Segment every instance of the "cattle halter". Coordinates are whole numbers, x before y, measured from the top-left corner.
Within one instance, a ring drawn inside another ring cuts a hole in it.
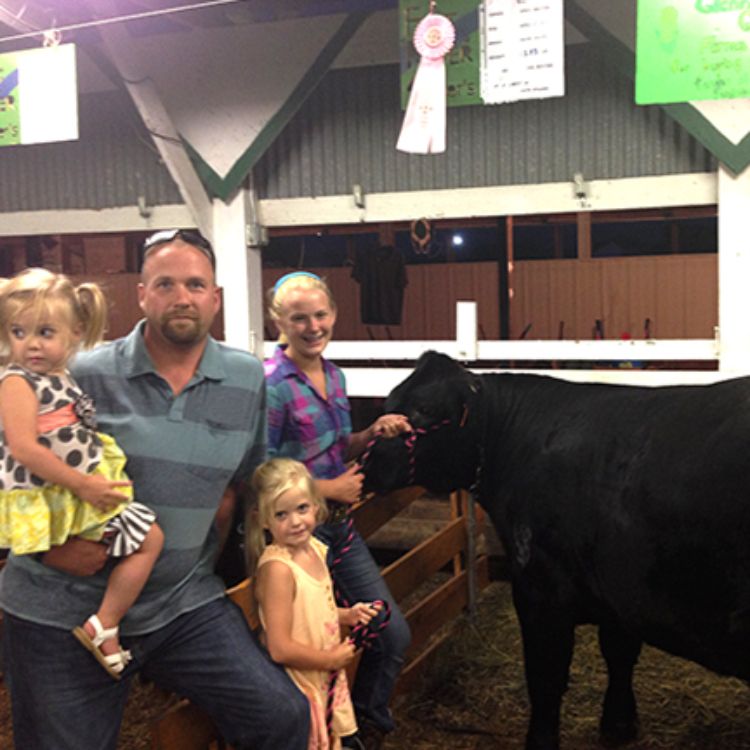
[[[403,441],[407,449],[409,458],[409,478],[408,485],[414,485],[416,467],[415,452],[416,441],[419,437],[451,424],[450,419],[445,419],[427,428],[414,428]],[[381,436],[377,436],[368,442],[364,451],[360,457],[359,462],[361,466],[365,465],[371,453],[373,447]],[[468,410],[464,405],[464,410],[459,427],[464,427]]]

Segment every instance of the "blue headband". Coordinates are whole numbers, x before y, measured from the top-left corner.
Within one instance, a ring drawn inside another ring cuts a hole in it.
[[[321,281],[320,277],[313,273],[304,271],[296,271],[287,274],[279,278],[276,282],[273,288],[274,292],[274,296],[276,295],[283,284],[292,279],[298,277],[305,277],[320,281]]]

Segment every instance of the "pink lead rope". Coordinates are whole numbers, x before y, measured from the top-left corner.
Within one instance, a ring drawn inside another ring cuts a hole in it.
[[[377,625],[373,625],[372,621],[368,623],[359,623],[352,628],[349,638],[357,650],[361,648],[369,648],[389,623],[391,616],[391,608],[385,600],[375,600],[371,604],[384,612],[383,618]],[[330,745],[333,746],[333,720],[336,685],[340,670],[330,670],[328,684],[326,710],[326,723]]]

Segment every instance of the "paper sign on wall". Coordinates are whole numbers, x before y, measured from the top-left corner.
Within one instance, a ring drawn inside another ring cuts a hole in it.
[[[564,95],[564,27],[563,0],[485,0],[480,8],[480,25],[483,40],[481,62],[481,97],[486,104],[495,104],[528,99],[546,98]]]
[[[78,139],[78,112],[75,44],[68,44],[59,46],[20,51],[0,55],[0,146],[70,140]]]
[[[641,104],[665,103],[750,97],[750,4],[744,0],[638,0],[636,67],[636,103]]]

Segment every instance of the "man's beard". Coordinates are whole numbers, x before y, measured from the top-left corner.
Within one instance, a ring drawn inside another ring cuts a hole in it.
[[[161,326],[162,336],[173,344],[182,345],[190,345],[196,343],[202,339],[205,333],[204,327],[198,317],[169,316],[165,316],[162,320]]]

